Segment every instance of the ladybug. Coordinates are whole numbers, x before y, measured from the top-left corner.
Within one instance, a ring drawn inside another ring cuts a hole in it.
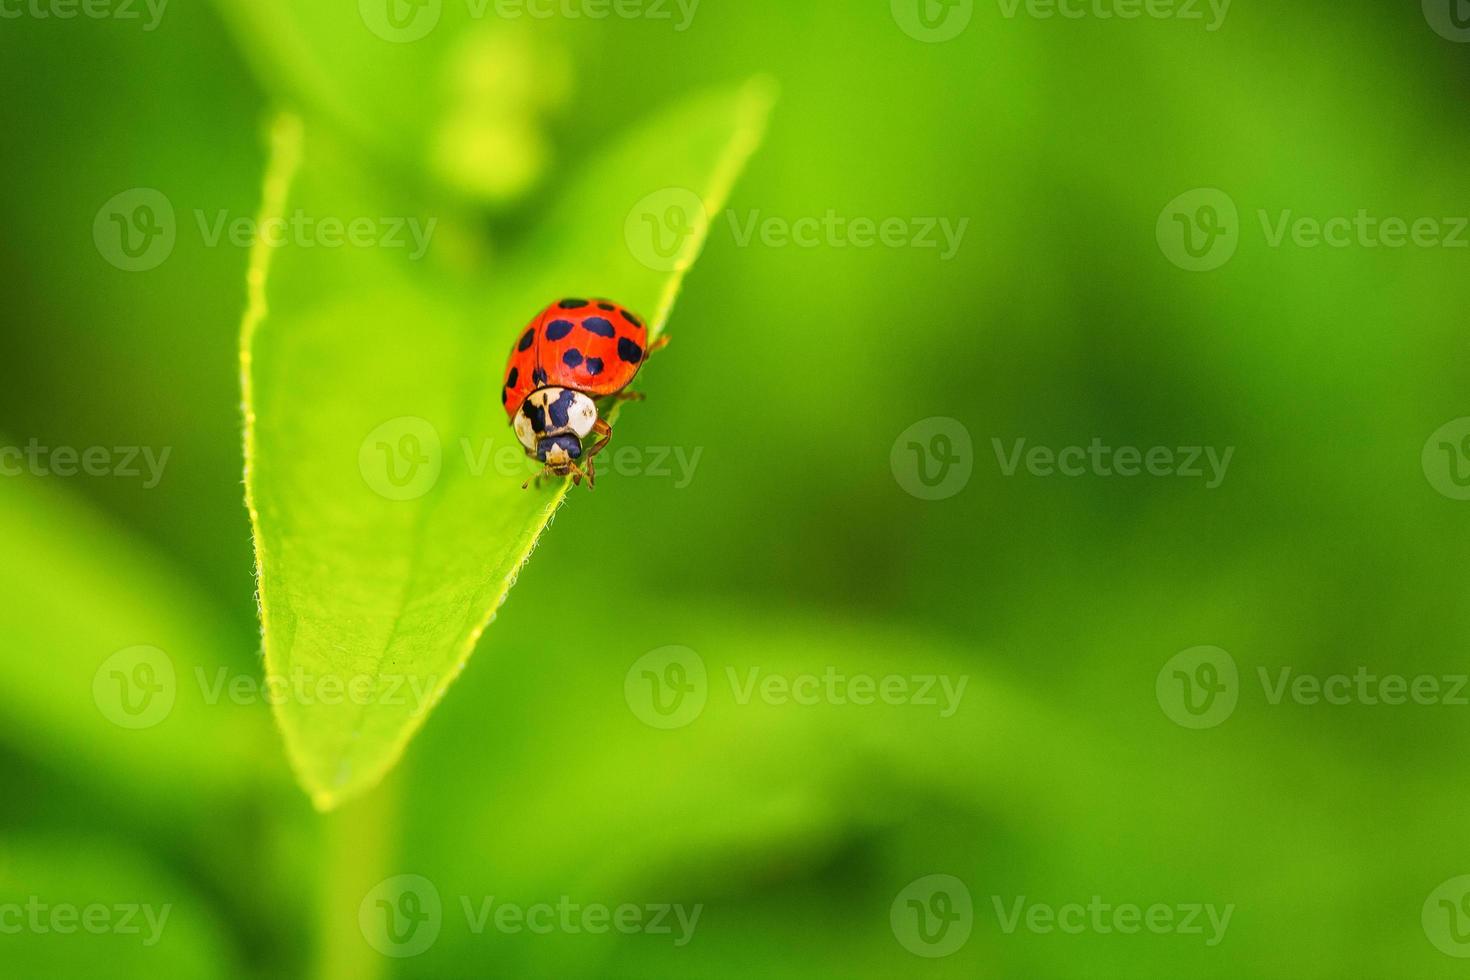
[[[649,347],[645,322],[626,308],[607,300],[566,298],[553,303],[536,316],[516,341],[509,356],[501,401],[528,456],[546,466],[541,475],[570,476],[578,486],[585,476],[590,489],[595,479],[594,457],[605,448],[613,433],[610,425],[600,417],[596,399],[641,400],[642,394],[625,391],[647,358],[667,343],[666,337]],[[596,440],[584,453],[583,440],[594,433]]]

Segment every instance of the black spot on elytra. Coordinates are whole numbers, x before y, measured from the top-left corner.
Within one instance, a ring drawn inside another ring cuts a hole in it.
[[[506,389],[513,388],[517,385],[519,378],[519,372],[518,367],[512,367],[505,384]]]
[[[563,320],[559,319],[554,321],[547,326],[546,331],[546,336],[549,341],[558,341],[566,337],[573,329],[573,323],[567,320]]]
[[[585,369],[590,376],[596,376],[602,373],[604,366],[603,360],[599,358],[587,358],[585,365]]]
[[[619,311],[622,318],[635,327],[642,328],[643,324],[639,318],[625,309]]]
[[[538,385],[545,385],[548,380],[545,370],[538,366],[533,372],[532,377],[534,383]]]
[[[534,340],[534,328],[527,330],[518,343],[517,348],[520,352],[525,352],[530,348]]]
[[[583,328],[595,335],[610,338],[615,337],[615,330],[611,322],[601,317],[589,317],[582,322]]]
[[[640,346],[626,337],[621,337],[618,341],[617,349],[619,357],[624,361],[633,364],[637,364],[642,360],[643,350]]]
[[[509,391],[508,389],[503,389],[501,397],[503,406],[508,403]]]
[[[586,300],[569,298],[561,301],[557,304],[559,308],[565,310],[579,309],[589,305]]]
[[[574,368],[580,365],[584,359],[582,354],[578,349],[574,348],[568,350],[563,356],[562,360],[568,366]]]
[[[599,309],[609,312],[612,312],[616,310],[615,305],[604,301],[597,304]]]
[[[574,394],[571,390],[563,390],[560,396],[548,406],[548,410],[552,427],[557,429],[566,428],[569,424],[569,414],[573,404]]]

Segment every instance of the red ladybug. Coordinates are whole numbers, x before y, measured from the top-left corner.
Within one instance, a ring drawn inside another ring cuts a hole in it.
[[[534,318],[517,340],[510,354],[501,399],[527,455],[546,465],[542,475],[571,476],[577,485],[585,475],[590,488],[595,479],[594,457],[606,447],[613,430],[599,415],[595,399],[638,400],[642,395],[625,391],[648,356],[665,345],[666,337],[649,348],[645,323],[628,309],[606,300],[563,299],[552,304]],[[597,439],[584,453],[582,440],[595,432]],[[577,462],[585,458],[585,472]]]

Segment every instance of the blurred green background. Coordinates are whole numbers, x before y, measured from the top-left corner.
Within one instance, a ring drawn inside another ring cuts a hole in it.
[[[177,0],[163,9],[4,5],[1,23],[0,446],[168,448],[163,479],[10,474],[0,479],[1,603],[6,639],[0,678],[0,970],[8,976],[1251,976],[1453,976],[1470,954],[1470,844],[1462,842],[1466,577],[1455,556],[1470,543],[1457,419],[1470,414],[1465,217],[1469,51],[1447,4],[1232,4],[1224,15],[1101,17],[1127,0],[1052,18],[1024,5],[752,0],[629,6],[600,20],[596,0],[526,8]],[[641,376],[649,402],[624,413],[615,445],[700,451],[692,477],[609,474],[564,507],[469,665],[381,788],[323,817],[293,784],[265,703],[179,703],[165,725],[133,732],[104,717],[92,686],[110,655],[143,644],[168,651],[182,677],[260,677],[250,525],[243,505],[238,341],[248,250],[201,235],[194,215],[250,217],[259,205],[271,108],[294,106],[356,148],[365,170],[479,220],[492,247],[519,239],[571,176],[596,166],[598,145],[689,92],[761,73],[781,90],[766,140],[720,215],[669,324],[674,345]],[[1029,445],[1233,448],[1225,477],[1006,474],[1016,439]],[[966,685],[957,707],[740,697],[752,668],[762,676],[935,677]],[[693,934],[474,927],[492,903],[700,907]],[[94,244],[93,222],[111,197],[139,186],[162,192],[179,215],[176,247],[155,269],[121,270]],[[674,730],[647,725],[623,687],[642,656],[671,644],[692,649],[707,668],[704,710]],[[853,243],[825,230],[809,248],[743,229],[825,216],[965,228],[956,248]],[[1439,245],[1390,247],[1355,230],[1341,247],[1272,239],[1282,215],[1325,221],[1358,215],[1435,220]],[[1273,691],[1283,671],[1318,679],[1368,673],[1437,678],[1437,694],[1394,706],[1352,688],[1342,705]],[[1200,187],[1224,192],[1236,252],[1191,272],[1169,230],[1209,221],[1194,197],[1176,222],[1169,203]],[[37,928],[23,909],[36,904],[170,907],[162,932]],[[1170,658],[1203,645],[1226,650],[1222,717],[1190,715]],[[936,417],[955,420],[961,477],[927,500],[908,442],[935,449]],[[376,895],[407,916],[427,893],[442,903],[431,941],[379,949]],[[1120,933],[1113,912],[1066,918],[1087,905],[1167,907],[1175,925]],[[381,37],[387,14],[443,16],[421,40]],[[1178,927],[1192,906],[1231,912],[1225,929]]]

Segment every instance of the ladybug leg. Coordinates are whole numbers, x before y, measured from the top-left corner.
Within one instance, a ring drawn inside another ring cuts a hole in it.
[[[629,391],[625,390],[617,393],[614,397],[617,402],[640,401],[645,400],[646,396],[643,392]]]
[[[659,337],[648,349],[645,356],[649,357],[667,347],[670,339],[668,335],[664,334]]]
[[[604,450],[612,435],[612,429],[609,423],[602,419],[598,419],[594,424],[592,431],[597,434],[597,439],[587,452],[587,459],[589,463],[597,455]]]
[[[550,466],[544,468],[522,484],[522,490],[526,490],[534,485],[536,489],[540,489],[542,482],[550,473]]]
[[[588,478],[589,488],[595,486],[595,457],[605,449],[612,435],[612,428],[604,419],[598,419],[594,424],[592,432],[597,436],[596,440],[586,453],[584,458]]]

